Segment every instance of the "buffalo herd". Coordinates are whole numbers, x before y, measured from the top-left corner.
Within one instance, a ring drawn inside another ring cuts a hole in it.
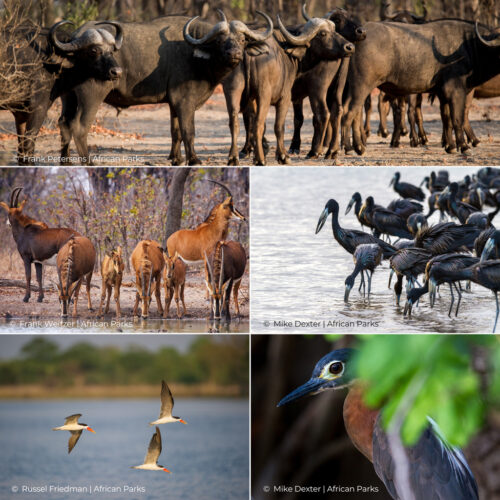
[[[173,165],[201,163],[194,149],[195,132],[195,113],[221,83],[227,104],[231,142],[227,164],[237,166],[240,158],[252,154],[255,165],[266,165],[265,121],[271,105],[275,107],[276,162],[289,163],[289,154],[300,152],[303,99],[309,98],[313,115],[313,136],[307,158],[336,158],[342,145],[347,154],[352,150],[361,155],[366,149],[369,128],[363,125],[363,112],[373,90],[378,87],[382,99],[393,102],[395,131],[391,145],[397,146],[399,134],[405,126],[404,108],[407,103],[412,146],[427,143],[420,109],[423,93],[439,101],[443,128],[441,143],[447,153],[465,152],[479,142],[469,123],[468,112],[472,98],[500,96],[500,34],[477,22],[457,19],[428,20],[405,11],[384,15],[386,20],[361,24],[344,9],[336,8],[321,17],[309,17],[304,5],[302,11],[305,23],[286,27],[278,14],[274,21],[265,12],[256,11],[263,24],[246,24],[238,20],[228,20],[222,10],[217,11],[221,20],[214,24],[177,14],[145,22],[92,21],[84,24],[70,34],[62,27],[72,23],[62,20],[50,28],[37,28],[32,25],[18,27],[16,36],[29,41],[19,49],[9,47],[12,56],[25,65],[37,59],[43,63],[35,78],[42,82],[23,102],[13,102],[3,106],[14,114],[18,138],[18,160],[20,164],[33,163],[36,137],[50,107],[58,97],[63,103],[59,121],[62,165],[69,162],[71,139],[75,143],[80,164],[93,164],[86,138],[102,102],[120,109],[143,104],[168,103],[170,111],[171,147],[169,159]],[[285,118],[291,103],[294,111],[294,133],[288,152],[284,142]],[[238,151],[239,113],[245,123],[246,139],[242,150]],[[419,138],[412,129],[416,122],[419,127]],[[187,158],[182,158],[181,141]]]

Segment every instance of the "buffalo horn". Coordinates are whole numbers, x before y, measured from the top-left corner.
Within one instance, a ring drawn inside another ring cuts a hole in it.
[[[58,30],[60,26],[67,24],[74,25],[74,23],[67,20],[63,20],[58,22],[52,26],[49,32],[49,39],[51,43],[59,49],[64,52],[72,52],[77,50],[81,47],[77,39],[70,42],[66,43],[62,42],[57,39],[56,31]]]
[[[117,51],[121,48],[123,41],[123,29],[122,25],[118,22],[112,21],[101,21],[103,22],[96,23],[96,25],[100,25],[105,24],[109,25],[114,26],[116,30],[115,41],[115,47]]]
[[[500,37],[496,37],[495,39],[491,40],[487,40],[482,37],[480,33],[478,28],[479,28],[478,22],[476,20],[475,29],[476,33],[480,41],[485,45],[489,47],[495,48],[496,47],[500,47]]]
[[[213,27],[209,32],[209,33],[200,39],[193,38],[189,33],[189,29],[191,25],[200,16],[196,16],[190,19],[185,25],[183,29],[183,34],[186,41],[192,45],[202,45],[207,43],[213,40],[219,33],[228,32],[229,28],[226,17],[221,9],[217,9],[218,12],[222,20]]]
[[[304,26],[301,34],[296,36],[291,34],[284,26],[279,15],[277,15],[278,27],[288,43],[299,46],[301,45],[305,45],[311,41],[314,37],[323,24],[327,22],[327,20],[318,18],[314,18],[308,21]]]
[[[271,36],[273,31],[273,23],[271,19],[268,15],[261,11],[257,10],[256,13],[262,16],[266,21],[268,26],[266,32],[260,32],[251,30],[248,26],[243,23],[239,21],[232,21],[230,26],[237,26],[238,31],[240,31],[244,34],[249,38],[255,41],[260,42],[265,40]]]

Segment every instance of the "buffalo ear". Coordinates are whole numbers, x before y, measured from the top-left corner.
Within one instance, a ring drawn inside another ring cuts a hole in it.
[[[303,59],[307,50],[307,46],[290,46],[285,49],[285,52],[295,58],[300,60]]]
[[[0,202],[0,206],[6,210],[8,213],[9,211],[9,206],[4,202]]]
[[[199,58],[206,59],[210,59],[211,57],[210,53],[207,52],[197,47],[197,48],[194,49],[193,56]]]
[[[249,44],[246,49],[246,53],[251,56],[258,56],[264,54],[268,54],[269,52],[269,48],[267,44],[259,42],[260,43]]]

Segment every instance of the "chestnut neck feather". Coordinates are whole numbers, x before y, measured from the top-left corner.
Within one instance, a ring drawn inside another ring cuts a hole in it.
[[[343,411],[343,415],[345,427],[348,434],[355,447],[373,463],[373,432],[376,420],[379,410],[371,410],[365,405],[362,398],[363,392],[359,386],[355,385],[350,390],[344,402]]]

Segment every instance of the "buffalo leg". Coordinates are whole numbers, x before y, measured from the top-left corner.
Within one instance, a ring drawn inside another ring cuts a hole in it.
[[[63,164],[65,159],[70,158],[70,146],[72,135],[70,124],[75,120],[78,104],[77,97],[74,92],[70,92],[70,93],[62,97],[62,111],[58,123],[61,136],[61,164]]]
[[[453,141],[452,130],[449,105],[445,101],[442,97],[440,100],[440,108],[443,127],[442,145],[445,149],[446,152],[450,154],[456,151]]]
[[[314,132],[311,150],[307,155],[308,158],[317,158],[322,154],[323,142],[327,126],[329,122],[329,112],[326,101],[320,96],[311,96],[310,99],[311,106],[313,113],[313,118]]]
[[[369,94],[366,99],[364,105],[365,114],[364,129],[366,137],[369,137],[371,132],[371,127],[370,123],[372,108],[371,94]]]
[[[417,95],[416,100],[415,113],[416,117],[416,121],[418,129],[419,142],[421,145],[425,145],[429,142],[425,131],[424,126],[422,111],[422,104],[423,96],[421,93]]]
[[[13,113],[15,120],[16,129],[18,144],[18,156],[17,160],[19,165],[25,165],[27,162],[25,147],[26,127],[28,119],[28,114],[24,112],[15,112]]]
[[[450,105],[451,117],[453,128],[455,133],[457,150],[458,148],[463,153],[464,153],[471,148],[468,145],[465,140],[464,132],[463,125],[464,127],[465,105],[465,101],[466,95],[462,92],[455,92],[454,96],[450,101]]]
[[[243,111],[243,121],[245,129],[245,143],[242,149],[239,154],[240,159],[248,157],[251,153],[253,149],[253,131],[254,125],[252,112],[252,108],[254,108],[254,101],[247,104],[247,105]]]
[[[284,129],[286,116],[290,102],[290,96],[285,94],[279,101],[276,106],[276,110],[275,125],[274,129],[277,141],[276,157],[279,164],[286,164],[290,163],[289,157],[286,151],[284,140]]]
[[[265,96],[259,96],[257,104],[257,112],[253,123],[255,148],[254,153],[254,165],[265,165],[266,161],[262,143],[262,139],[265,127],[265,122],[270,105],[270,94]]]
[[[186,161],[188,165],[200,165],[201,163],[195,152],[194,145],[195,132],[194,119],[195,111],[192,107],[181,101],[180,104],[175,105],[175,110],[179,120],[179,124],[186,154]]]
[[[378,135],[384,138],[388,137],[389,133],[387,127],[387,117],[389,112],[390,104],[385,93],[380,91],[378,99],[379,124],[377,135]]]
[[[223,83],[223,87],[227,109],[229,117],[229,126],[231,134],[231,146],[228,161],[228,165],[239,165],[239,158],[237,141],[239,132],[239,115],[242,96],[245,86],[245,81],[243,72],[240,65],[227,77]]]
[[[474,94],[474,91],[472,91],[467,94],[466,99],[464,122],[464,129],[469,141],[474,148],[481,142],[476,136],[473,130],[469,120],[469,113],[473,98]]]
[[[172,141],[170,154],[169,155],[169,159],[174,167],[183,164],[183,159],[181,151],[181,147],[182,139],[180,131],[178,118],[173,107],[174,106],[170,106],[170,111],[171,141]]]
[[[410,145],[412,147],[417,147],[419,143],[416,128],[416,107],[417,105],[416,100],[417,94],[412,94],[407,96],[407,100],[408,106],[407,112],[409,125]]]
[[[43,268],[42,264],[37,262],[35,265],[36,276],[39,287],[39,292],[37,302],[42,302],[44,297],[43,286]]]
[[[302,126],[304,121],[303,108],[303,99],[301,98],[293,102],[294,120],[294,131],[292,141],[290,145],[289,152],[291,154],[300,154],[301,138],[300,134]]]

